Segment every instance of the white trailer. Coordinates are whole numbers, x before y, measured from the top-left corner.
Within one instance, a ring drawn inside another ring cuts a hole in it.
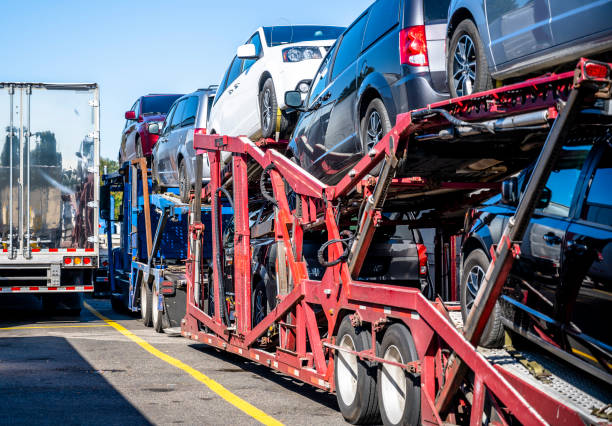
[[[61,301],[73,309],[78,309],[79,293],[93,291],[94,270],[98,267],[99,253],[98,199],[99,195],[99,89],[96,83],[55,84],[48,83],[0,82],[0,293],[39,293],[45,307],[52,308]]]

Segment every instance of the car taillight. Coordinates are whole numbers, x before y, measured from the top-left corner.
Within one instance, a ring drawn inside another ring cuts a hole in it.
[[[400,31],[400,58],[401,64],[416,66],[429,66],[428,59],[427,45],[424,25],[419,25],[406,28]]]
[[[423,244],[417,244],[418,255],[419,267],[419,275],[426,275],[427,273],[427,250],[425,245]]]
[[[102,264],[103,267],[106,267],[110,264],[106,261],[103,261]]]
[[[205,128],[197,128],[194,130],[194,134],[199,135],[206,135],[207,133],[207,129]]]
[[[587,77],[592,78],[606,78],[608,73],[608,67],[604,64],[596,63],[592,62],[588,62],[585,66],[585,70]]]

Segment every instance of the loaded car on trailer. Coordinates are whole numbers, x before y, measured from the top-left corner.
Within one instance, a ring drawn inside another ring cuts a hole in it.
[[[97,84],[0,83],[0,124],[1,133],[0,176],[0,293],[33,293],[41,296],[44,307],[50,309],[61,307],[80,313],[80,293],[93,291],[94,273],[98,265],[99,242],[98,237],[99,141],[99,90]]]

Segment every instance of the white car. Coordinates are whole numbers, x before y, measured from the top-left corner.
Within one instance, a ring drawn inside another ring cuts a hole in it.
[[[287,113],[284,98],[284,92],[298,90],[305,96],[309,89],[310,83],[327,51],[344,29],[340,27],[324,26],[276,26],[274,27],[260,27],[245,44],[239,47],[219,86],[207,127],[209,133],[236,136],[247,136],[253,139],[281,136],[287,137],[295,124],[297,112]]]

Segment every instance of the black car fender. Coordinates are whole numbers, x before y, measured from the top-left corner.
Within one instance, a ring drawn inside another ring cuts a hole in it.
[[[364,115],[369,104],[372,99],[377,98],[381,99],[387,111],[392,125],[395,125],[396,117],[398,113],[395,107],[396,104],[389,84],[383,75],[377,72],[372,72],[364,77],[360,84],[357,96],[358,101],[356,107],[356,111],[357,117],[361,118]]]

